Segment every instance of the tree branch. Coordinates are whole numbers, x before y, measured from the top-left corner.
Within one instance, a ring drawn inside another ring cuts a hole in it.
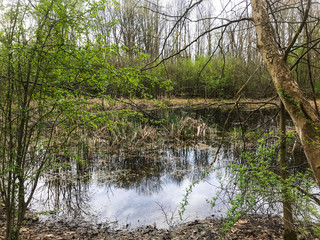
[[[288,55],[291,49],[295,43],[298,37],[302,31],[304,26],[305,26],[308,16],[311,4],[311,0],[308,0],[306,8],[302,22],[299,27],[291,41],[285,51],[283,57],[284,61],[287,61]]]
[[[230,25],[234,23],[237,23],[243,21],[253,21],[253,19],[248,17],[244,17],[246,18],[243,18],[235,20],[229,20],[229,22],[225,24],[219,25],[221,26],[214,27],[206,31],[205,31],[199,35],[198,36],[197,38],[192,41],[184,47],[175,53],[169,56],[164,58],[154,66],[148,67],[149,66],[154,63],[158,60],[160,55],[157,58],[146,65],[141,69],[139,70],[143,71],[151,69],[156,67],[163,63],[165,61],[179,54],[184,51],[197,41],[202,37],[208,33],[218,29],[225,28]]]

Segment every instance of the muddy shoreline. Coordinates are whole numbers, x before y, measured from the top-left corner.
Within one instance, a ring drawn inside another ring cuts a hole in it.
[[[25,226],[21,228],[21,239],[25,240],[29,239],[36,240],[65,240],[74,239],[115,240],[130,239],[134,240],[139,239],[159,239],[163,240],[170,239],[226,239],[259,239],[263,240],[270,239],[282,239],[282,232],[283,230],[282,219],[278,216],[249,215],[237,222],[228,233],[224,234],[221,231],[223,220],[215,217],[208,217],[202,220],[198,220],[187,222],[177,226],[173,230],[161,229],[151,225],[140,227],[131,231],[123,230],[116,230],[106,224],[94,225],[89,222],[74,221],[66,222],[61,220],[57,222],[51,221],[41,221],[37,218],[28,214],[27,217],[27,222]],[[0,239],[4,239],[5,223],[5,217],[2,210],[0,221]],[[298,239],[316,239],[309,235],[304,235]]]

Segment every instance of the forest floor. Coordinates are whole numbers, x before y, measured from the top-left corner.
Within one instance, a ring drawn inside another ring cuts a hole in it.
[[[70,222],[60,221],[56,222],[48,221],[41,221],[30,213],[27,213],[27,222],[25,226],[21,228],[21,240],[69,240],[73,239],[94,240],[170,240],[203,240],[222,239],[229,240],[233,239],[271,240],[282,239],[283,226],[281,217],[277,216],[249,215],[235,223],[235,224],[228,233],[224,234],[221,232],[223,220],[212,217],[208,217],[203,220],[196,220],[178,225],[171,230],[163,229],[158,229],[153,226],[144,226],[130,231],[126,230],[118,230],[111,228],[106,225],[94,225],[89,222],[80,222],[74,221]],[[5,231],[5,223],[4,208],[0,206],[0,239],[4,239]],[[306,229],[303,234],[299,233],[299,239],[307,239],[305,240],[317,239]]]
[[[198,220],[186,223],[176,226],[173,230],[159,229],[153,226],[145,226],[130,231],[124,230],[119,230],[111,229],[106,226],[99,225],[95,226],[87,222],[68,222],[58,221],[60,222],[40,221],[35,218],[29,218],[26,225],[21,230],[21,240],[67,240],[71,239],[106,240],[123,240],[130,239],[134,240],[155,239],[163,240],[170,239],[202,239],[200,240],[211,239],[242,239],[266,240],[269,239],[281,239],[283,227],[280,217],[254,216],[250,215],[243,219],[238,221],[228,234],[223,235],[221,232],[222,220],[209,217],[203,220]],[[0,239],[4,239],[5,232],[5,222],[3,210],[0,217]],[[303,238],[307,240],[312,238]]]

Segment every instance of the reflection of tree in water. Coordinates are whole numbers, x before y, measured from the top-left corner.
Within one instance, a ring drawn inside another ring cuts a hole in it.
[[[45,184],[44,189],[47,189],[47,200],[46,204],[51,209],[56,208],[71,216],[78,217],[84,213],[87,214],[90,210],[88,203],[90,199],[89,190],[89,186],[94,185],[100,187],[105,187],[110,188],[115,187],[129,190],[134,189],[138,194],[149,196],[162,190],[166,184],[173,184],[181,186],[185,180],[207,179],[210,175],[204,175],[203,171],[208,169],[215,156],[217,148],[202,144],[198,144],[190,147],[184,146],[167,146],[159,151],[152,154],[141,153],[140,156],[133,157],[129,157],[124,154],[117,156],[111,156],[107,159],[97,155],[89,164],[82,164],[66,159],[61,159],[61,161],[72,163],[68,168],[59,168],[45,179]],[[215,164],[217,168],[221,167],[220,174],[227,176],[231,174],[225,166],[229,163],[237,158],[233,153],[232,147],[234,143],[224,143],[219,153],[219,157]],[[270,122],[265,115],[275,115],[268,112],[266,113],[259,111],[258,117],[253,117],[253,120],[246,121],[246,129],[251,130],[262,125],[267,126]],[[207,119],[213,122],[211,124],[220,126],[223,122],[228,112],[218,111],[206,110],[205,114]],[[230,122],[230,127],[238,128],[236,116],[232,122]],[[212,139],[213,143],[220,143],[218,139]],[[267,125],[265,121],[269,121]]]
[[[204,176],[204,172],[202,171],[207,170],[210,163],[213,159],[214,152],[209,149],[203,150],[190,147],[186,147],[188,148],[179,149],[176,151],[168,148],[166,156],[163,157],[167,159],[166,170],[167,177],[167,182],[172,182],[180,186],[185,179],[195,180],[200,178]]]
[[[194,180],[203,177],[205,180],[208,176],[204,175],[204,170],[207,170],[212,160],[215,153],[215,150],[211,148],[205,149],[199,149],[192,147],[186,147],[178,149],[170,148],[164,150],[160,156],[155,159],[145,158],[142,157],[136,158],[125,159],[121,161],[113,161],[113,164],[118,165],[111,168],[120,170],[122,165],[122,175],[121,173],[116,177],[115,186],[127,189],[136,189],[138,193],[148,195],[159,192],[164,184],[173,183],[180,186],[185,179]]]
[[[162,190],[164,185],[173,183],[176,185],[180,186],[185,179],[193,180],[198,179],[204,176],[204,170],[206,170],[213,159],[215,152],[214,148],[198,149],[195,147],[185,147],[181,148],[168,148],[161,150],[161,153],[154,156],[144,156],[123,158],[115,157],[108,159],[104,164],[94,167],[94,179],[91,181],[98,185],[109,186],[114,186],[118,188],[128,189],[135,189],[139,194],[146,195],[151,195]]]
[[[136,189],[138,193],[145,195],[150,195],[153,193],[158,192],[162,189],[162,185],[161,178],[163,174],[164,165],[160,161],[153,159],[142,157],[136,158],[127,158],[122,160],[118,162],[112,162],[118,164],[117,169],[122,171],[115,177],[114,186],[119,188],[130,189]]]
[[[90,211],[88,203],[90,199],[89,194],[89,181],[91,177],[92,171],[92,167],[88,164],[83,164],[78,162],[72,161],[72,162],[63,167],[58,167],[49,174],[44,180],[44,184],[42,188],[47,190],[47,193],[42,192],[42,197],[45,193],[45,199],[44,204],[48,209],[50,211],[54,210],[55,211],[63,213],[65,215],[75,218],[81,217],[85,215],[90,216]],[[60,157],[55,159],[59,165],[64,161],[67,163],[71,160],[66,158]]]

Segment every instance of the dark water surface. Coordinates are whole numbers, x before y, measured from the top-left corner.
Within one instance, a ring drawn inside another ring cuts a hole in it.
[[[222,194],[223,197],[218,199],[214,208],[205,200],[217,196],[217,191],[221,191],[220,183],[227,180],[228,174],[224,168],[229,162],[234,161],[233,142],[225,143],[221,149],[214,167],[219,170],[206,174],[202,171],[206,171],[214,158],[218,147],[219,139],[213,139],[210,143],[191,146],[164,146],[151,154],[142,153],[137,157],[130,157],[123,154],[116,156],[111,156],[107,159],[98,155],[86,166],[80,166],[74,162],[71,166],[61,171],[57,171],[42,179],[32,202],[32,208],[38,212],[42,212],[42,218],[65,219],[69,220],[78,219],[88,220],[97,223],[108,221],[114,223],[114,226],[132,228],[143,225],[155,224],[160,228],[167,228],[180,222],[178,213],[184,194],[192,181],[203,177],[190,194],[189,203],[183,216],[184,220],[201,219],[211,215],[222,216],[227,210],[228,193]],[[172,115],[177,114],[193,114],[195,118],[201,117],[209,125],[220,131],[228,113],[218,109],[204,109],[200,110],[185,110],[181,113],[174,111],[169,113]],[[276,113],[273,109],[269,111],[256,111],[253,117],[247,120],[245,124],[248,129],[255,129],[260,126],[267,125],[274,129],[276,123],[273,119]],[[228,132],[239,125],[239,120],[243,121],[252,112],[245,112],[240,117],[235,112],[228,126]]]

